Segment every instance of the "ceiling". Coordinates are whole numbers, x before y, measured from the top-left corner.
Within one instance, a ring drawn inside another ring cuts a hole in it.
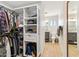
[[[42,3],[43,3],[43,6],[44,6],[44,11],[46,14],[49,14],[52,15],[52,14],[55,15],[55,14],[58,14],[61,11],[63,10],[63,7],[64,7],[64,1],[43,1]],[[49,16],[47,15],[47,16]]]
[[[36,3],[40,1],[0,1],[0,4],[4,5],[11,9],[13,9],[25,6],[29,4]]]
[[[57,14],[60,10],[62,12],[64,5],[64,1],[42,1],[43,6],[44,10],[44,13],[52,15],[53,14]],[[13,10],[18,8],[21,7],[34,3],[41,2],[39,1],[0,1],[0,4],[4,5],[2,6],[7,6],[8,8],[13,9]],[[17,9],[16,12],[22,12],[22,10],[18,11]]]

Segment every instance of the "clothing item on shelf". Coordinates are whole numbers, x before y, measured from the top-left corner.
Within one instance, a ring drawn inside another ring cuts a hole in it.
[[[36,50],[37,52],[36,45],[35,43],[28,43],[26,46],[26,54],[28,55],[32,55],[37,56]]]
[[[30,43],[28,43],[26,47],[26,54],[28,55],[32,55],[32,44]]]
[[[37,19],[30,19],[26,21],[28,25],[29,24],[37,24]]]

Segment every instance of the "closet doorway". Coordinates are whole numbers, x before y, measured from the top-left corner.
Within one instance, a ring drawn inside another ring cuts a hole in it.
[[[59,43],[60,36],[59,38],[57,32],[59,26],[58,25],[58,16],[56,15],[54,16],[52,16],[46,17],[45,21],[46,19],[45,24],[46,22],[45,31],[45,50],[44,48],[45,53],[44,51],[45,56],[49,56],[54,57],[62,56],[61,49]],[[52,52],[52,53],[51,54],[51,52]]]

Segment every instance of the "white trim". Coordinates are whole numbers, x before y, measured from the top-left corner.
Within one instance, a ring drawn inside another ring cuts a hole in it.
[[[38,5],[39,2],[35,3],[34,3],[30,5],[29,4],[26,6],[19,7],[17,8],[12,9],[14,10],[21,9],[29,7]]]

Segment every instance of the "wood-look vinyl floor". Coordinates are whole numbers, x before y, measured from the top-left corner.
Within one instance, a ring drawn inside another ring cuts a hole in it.
[[[77,48],[77,45],[72,45],[68,44],[68,53],[69,57],[79,57],[79,52]]]
[[[62,54],[59,44],[53,43],[46,43],[45,46],[42,56],[43,57],[62,57]]]

